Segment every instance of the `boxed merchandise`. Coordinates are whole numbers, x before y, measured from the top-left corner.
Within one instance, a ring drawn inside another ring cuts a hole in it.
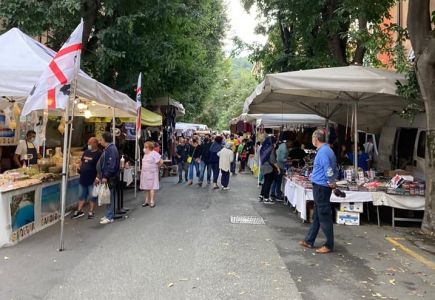
[[[337,210],[336,211],[336,222],[337,224],[350,225],[355,225],[359,226],[360,224],[360,213],[358,212],[344,212]]]
[[[395,170],[389,170],[384,172],[384,176],[387,177],[393,177],[397,175],[411,175],[411,173],[407,171],[401,169],[397,169]]]
[[[361,202],[343,202],[341,203],[340,204],[340,211],[343,212],[355,212],[362,213],[363,211],[363,203]]]

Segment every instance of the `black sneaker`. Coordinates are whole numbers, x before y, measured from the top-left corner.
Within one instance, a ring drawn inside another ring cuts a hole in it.
[[[263,202],[264,201],[264,197],[260,195],[259,198],[259,202]]]
[[[88,212],[88,219],[94,219],[95,215],[93,212]]]
[[[179,184],[183,183],[183,180],[179,180],[178,183]]]
[[[82,211],[75,211],[73,215],[71,217],[72,219],[76,219],[80,218],[84,216],[84,212]]]

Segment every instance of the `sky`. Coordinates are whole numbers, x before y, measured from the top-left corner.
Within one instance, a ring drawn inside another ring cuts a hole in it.
[[[239,0],[226,0],[227,10],[227,15],[229,20],[230,26],[226,36],[225,43],[225,49],[226,53],[230,53],[233,47],[232,38],[237,36],[247,43],[257,42],[261,44],[266,44],[267,37],[262,35],[258,35],[254,33],[254,31],[258,23],[257,18],[256,7],[252,7],[250,13],[247,13],[241,4]]]

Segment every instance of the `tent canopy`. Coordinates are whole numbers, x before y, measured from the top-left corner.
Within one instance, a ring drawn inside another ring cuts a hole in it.
[[[36,41],[22,32],[17,28],[13,28],[0,36],[0,97],[5,97],[19,102],[24,103],[31,90],[39,78],[42,73],[54,56],[56,52]],[[125,94],[117,91],[95,80],[80,70],[77,80],[77,89],[76,94],[79,99],[89,105],[89,109],[93,116],[111,116],[113,112],[108,112],[111,108],[115,108],[119,117],[131,117],[136,115],[135,102]],[[83,115],[83,112],[76,108],[75,115]]]
[[[273,127],[278,127],[286,125],[309,125],[316,126],[325,125],[326,119],[317,115],[311,114],[248,114],[244,113],[238,117],[231,120],[229,124],[236,124],[241,121],[248,122],[256,122],[256,126]]]
[[[141,110],[141,124],[145,126],[161,126],[162,124],[162,118],[161,116],[146,109],[142,107]],[[88,121],[93,122],[107,122],[107,123],[112,121],[112,117],[107,117],[101,116],[99,117],[92,118]],[[133,123],[135,122],[135,118],[131,118],[120,117],[121,121],[125,123],[130,122],[128,123]],[[115,114],[116,116],[116,111]]]
[[[208,130],[208,126],[203,124],[185,123],[181,122],[177,122],[175,128],[175,130],[182,131],[192,130],[195,131],[206,131]]]
[[[326,122],[325,118],[312,114],[264,114],[257,118],[257,123],[256,121],[257,126],[272,127],[282,126],[287,125],[296,125],[319,126],[324,126]]]
[[[396,94],[397,87],[396,82],[405,82],[404,76],[394,72],[358,66],[342,67],[316,69],[265,75],[265,80],[259,84],[253,92],[246,100],[244,106],[244,113],[313,113],[345,125],[350,123],[353,108],[357,103],[358,109],[358,128],[364,130],[372,132],[379,130],[390,115],[402,111],[404,104],[404,99]]]
[[[171,106],[175,107],[177,116],[184,116],[185,114],[185,109],[183,105],[179,102],[173,99],[168,96],[164,96],[164,97],[157,98],[153,103],[153,105],[158,106]]]

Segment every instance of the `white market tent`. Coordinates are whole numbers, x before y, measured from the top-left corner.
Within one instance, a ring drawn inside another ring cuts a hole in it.
[[[177,122],[175,128],[176,131],[180,131],[184,132],[189,130],[196,131],[206,131],[208,130],[208,126],[203,124],[185,123],[181,122]]]
[[[358,137],[357,129],[374,132],[380,129],[389,116],[402,110],[404,106],[404,99],[396,94],[397,87],[396,82],[405,82],[404,76],[394,72],[358,66],[346,66],[348,67],[325,68],[265,75],[265,80],[259,84],[251,95],[245,100],[243,113],[314,113],[327,119],[346,125],[353,123],[355,141]],[[355,169],[358,163],[355,159]]]
[[[0,36],[0,96],[9,100],[13,100],[23,104],[31,90],[44,70],[52,59],[56,52],[36,41],[22,32],[18,28],[13,28]],[[112,116],[114,107],[116,110],[116,116],[121,117],[134,117],[136,114],[135,102],[125,94],[117,91],[103,84],[92,78],[82,71],[78,74],[76,95],[80,100],[88,102],[92,116],[101,117]],[[77,116],[83,116],[84,111],[75,108],[74,114]]]
[[[184,116],[185,114],[185,109],[183,105],[179,102],[173,99],[168,96],[164,96],[166,97],[161,97],[155,100],[152,105],[159,106],[171,106],[175,107],[176,112],[176,116]]]
[[[313,114],[243,114],[238,117],[231,120],[229,124],[236,124],[240,121],[251,123],[255,122],[257,126],[269,127],[294,126],[302,125],[313,126],[321,126],[326,124],[326,119],[317,115]]]
[[[374,132],[380,129],[387,118],[396,112],[402,111],[405,100],[396,94],[397,87],[396,82],[405,82],[404,76],[394,72],[358,66],[342,67],[316,69],[265,75],[265,80],[258,85],[254,91],[246,100],[244,106],[244,113],[256,114],[261,113],[314,113],[327,119],[332,120],[344,125],[349,124],[353,110],[357,105],[358,129]]]

